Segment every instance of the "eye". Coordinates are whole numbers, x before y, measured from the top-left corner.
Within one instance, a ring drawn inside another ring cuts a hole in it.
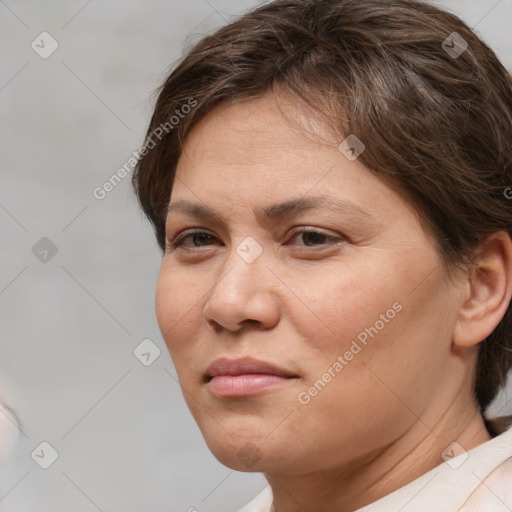
[[[169,246],[175,249],[183,246],[186,247],[199,247],[203,246],[208,245],[208,241],[215,238],[214,236],[206,232],[197,230],[195,231],[189,231],[184,233],[180,236],[173,242],[168,242]],[[198,245],[194,245],[190,246],[185,244],[185,240],[191,237],[192,243],[198,243]]]
[[[307,247],[327,245],[326,241],[327,242],[334,241],[340,238],[324,233],[313,228],[302,227],[295,231],[291,239],[292,240],[298,236],[300,236],[305,243],[304,245]]]

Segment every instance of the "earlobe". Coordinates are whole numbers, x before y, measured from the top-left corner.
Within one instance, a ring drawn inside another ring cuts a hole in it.
[[[468,280],[468,286],[469,290],[460,308],[453,336],[454,345],[465,347],[474,346],[489,336],[496,328],[504,316],[510,304],[512,293],[512,242],[509,234],[503,230],[489,236],[477,251],[478,257],[476,266]]]

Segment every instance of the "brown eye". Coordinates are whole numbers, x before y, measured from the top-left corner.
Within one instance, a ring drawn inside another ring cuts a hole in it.
[[[298,237],[302,238],[303,244],[307,247],[312,247],[326,245],[331,241],[338,239],[338,238],[319,231],[311,228],[304,228],[306,227],[298,229],[291,238],[292,240]]]
[[[209,245],[208,242],[216,238],[208,233],[200,231],[194,231],[192,232],[187,232],[178,237],[174,242],[169,242],[169,245],[174,248],[185,247],[198,247],[205,246]],[[185,244],[185,240],[189,239],[190,237],[194,245]]]

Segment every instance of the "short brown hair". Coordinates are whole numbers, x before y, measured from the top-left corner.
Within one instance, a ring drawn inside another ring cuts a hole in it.
[[[163,125],[167,133],[156,146],[141,157],[134,171],[133,184],[141,207],[153,225],[159,246],[165,251],[165,215],[173,184],[175,171],[185,138],[193,126],[217,105],[249,100],[281,86],[314,108],[343,138],[350,134],[356,135],[367,146],[359,158],[382,180],[399,192],[416,209],[433,239],[446,269],[465,268],[474,264],[475,248],[490,234],[502,230],[512,234],[512,200],[507,200],[505,191],[512,185],[512,78],[492,50],[458,17],[426,3],[406,0],[275,0],[248,13],[198,42],[174,69],[162,86],[147,134],[147,140]],[[481,343],[474,381],[474,394],[482,413],[505,384],[512,361],[512,314],[510,303],[506,313],[493,333]],[[169,119],[186,111],[176,126]],[[450,48],[464,50],[458,56]],[[196,108],[179,110],[188,104]]]

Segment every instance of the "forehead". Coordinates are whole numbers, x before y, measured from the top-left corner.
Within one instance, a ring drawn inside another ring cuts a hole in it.
[[[328,146],[335,147],[339,146],[340,136],[332,132],[327,125],[311,108],[288,95],[268,93],[266,95],[241,102],[219,105],[199,121],[186,136],[182,158],[194,160],[205,159],[238,165],[276,162],[277,153],[283,159],[296,160],[316,156]]]
[[[206,217],[205,207],[210,207],[210,217],[214,216],[212,210],[230,212],[234,209],[252,211],[261,217],[271,217],[291,208],[294,201],[303,197],[301,206],[305,206],[304,198],[325,198],[314,205],[310,200],[308,207],[331,207],[359,213],[368,218],[391,219],[403,209],[408,210],[402,199],[365,166],[361,159],[350,160],[338,149],[341,140],[307,110],[301,111],[295,104],[287,103],[283,106],[273,95],[269,94],[264,97],[220,107],[203,118],[188,134],[176,171],[176,177],[171,196],[171,212],[192,213]],[[178,201],[188,201],[188,205],[175,206]]]

